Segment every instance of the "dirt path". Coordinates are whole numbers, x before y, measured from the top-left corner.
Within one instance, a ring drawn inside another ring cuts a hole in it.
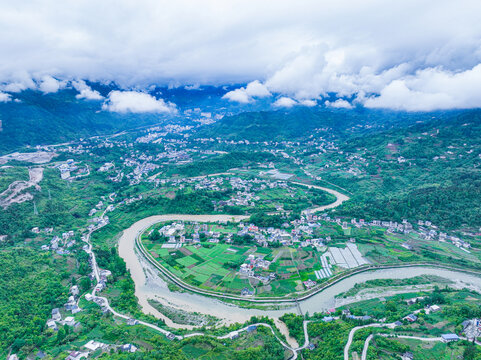
[[[277,318],[273,318],[275,326],[279,329],[279,330],[285,337],[288,344],[293,348],[297,348],[300,346],[299,345],[296,339],[290,336],[288,329],[285,323],[280,320]]]

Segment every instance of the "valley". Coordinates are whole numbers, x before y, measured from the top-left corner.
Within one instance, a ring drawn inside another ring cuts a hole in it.
[[[398,207],[399,214],[366,212],[360,217],[359,204],[366,204],[399,191],[379,184],[384,175],[395,172],[397,177],[412,175],[399,168],[407,165],[397,159],[372,158],[382,175],[373,176],[363,170],[372,166],[352,146],[356,141],[373,142],[392,131],[381,128],[359,138],[346,129],[340,137],[273,141],[253,141],[245,139],[219,140],[193,136],[218,125],[214,122],[199,128],[166,124],[140,130],[125,131],[116,136],[97,136],[66,144],[39,146],[42,162],[38,163],[36,156],[14,155],[2,169],[7,193],[17,174],[27,174],[33,170],[43,174],[32,188],[15,187],[22,202],[11,202],[0,215],[3,246],[34,249],[45,257],[68,262],[62,282],[66,289],[82,286],[82,291],[67,302],[65,320],[71,312],[77,324],[65,339],[101,341],[105,349],[112,348],[103,336],[93,338],[86,326],[97,318],[112,331],[118,326],[144,327],[163,336],[166,350],[173,341],[195,354],[213,340],[249,341],[253,329],[287,358],[313,356],[326,346],[319,342],[316,327],[332,314],[379,298],[396,299],[416,293],[430,293],[440,286],[455,292],[481,289],[480,237],[476,228],[477,222],[468,219],[459,227],[433,202],[435,216]],[[356,295],[346,296],[355,284],[385,279],[406,279],[406,284],[368,288]],[[54,334],[45,333],[51,356],[60,356],[65,340],[55,340]],[[367,310],[351,319],[334,321],[361,323],[383,319]],[[303,339],[294,335],[293,321],[304,324]],[[410,171],[421,172],[421,165],[411,160]],[[439,276],[435,281],[421,281],[421,276]],[[352,137],[349,149],[345,148],[345,136]],[[467,165],[458,171],[476,173]],[[316,154],[304,148],[316,148]]]

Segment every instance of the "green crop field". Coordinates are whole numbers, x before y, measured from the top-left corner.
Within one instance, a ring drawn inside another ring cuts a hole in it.
[[[192,285],[205,289],[237,294],[246,287],[255,291],[258,296],[282,296],[304,289],[302,282],[310,279],[316,281],[314,270],[320,267],[319,257],[311,250],[298,250],[291,247],[270,248],[224,244],[201,243],[201,246],[187,245],[180,249],[172,249],[162,248],[161,244],[152,242],[144,237],[143,241],[146,247],[152,254],[156,260],[184,281]],[[271,280],[266,285],[257,279],[249,278],[239,273],[240,265],[246,261],[248,253],[271,261],[276,260],[271,263],[268,270],[262,269],[255,270],[255,274],[266,276],[273,272],[278,277]]]

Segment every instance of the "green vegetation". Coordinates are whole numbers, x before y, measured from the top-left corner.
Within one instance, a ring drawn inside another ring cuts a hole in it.
[[[197,326],[213,326],[217,323],[218,319],[212,316],[200,314],[201,313],[182,311],[170,306],[164,305],[159,302],[155,300],[150,300],[149,303],[160,312],[177,324],[181,324]]]
[[[282,296],[305,290],[303,281],[316,279],[314,271],[322,266],[316,250],[312,249],[303,249],[285,246],[263,248],[255,245],[252,239],[234,235],[232,239],[234,244],[202,242],[196,245],[186,245],[180,248],[173,249],[164,247],[164,242],[150,240],[150,236],[143,236],[142,242],[154,259],[183,281],[200,289],[211,290],[221,293],[230,293],[240,295],[243,289],[253,290],[256,296]],[[253,267],[253,278],[239,272],[240,265],[247,261],[249,255],[269,261],[273,261],[268,268],[260,267]],[[262,281],[261,277],[267,279],[272,272],[276,277]]]
[[[3,248],[0,252],[0,266],[2,273],[0,280],[0,334],[0,354],[4,354],[10,346],[12,351],[27,355],[33,348],[46,346],[49,341],[44,331],[45,323],[50,316],[52,309],[63,305],[67,299],[67,289],[64,282],[70,277],[63,259],[56,259],[47,254],[38,255],[29,248],[17,248],[7,249]]]
[[[343,359],[343,350],[348,338],[348,334],[352,327],[355,327],[349,323],[335,321],[337,322],[325,323],[321,322],[311,323],[308,324],[308,332],[310,335],[310,340],[317,346],[313,351],[305,350],[302,352],[304,359],[321,360],[334,360]]]
[[[282,316],[279,319],[285,323],[289,331],[289,335],[293,337],[300,345],[304,344],[305,339],[303,325],[304,317],[302,316],[291,313],[287,313]]]
[[[324,109],[311,109],[300,107],[287,112],[283,111],[244,112],[239,114],[223,118],[222,120],[202,129],[196,135],[200,137],[221,137],[228,140],[271,141],[294,140],[305,139],[317,129],[321,128],[331,136],[346,137],[351,130],[360,133],[368,133],[374,131],[378,126],[383,127],[387,124],[398,124],[409,123],[430,118],[430,114],[414,114],[383,111],[332,111]],[[370,127],[363,128],[366,123]]]
[[[414,277],[405,279],[382,279],[370,280],[360,283],[356,283],[352,288],[345,292],[337,295],[337,297],[349,297],[354,296],[364,289],[383,287],[406,286],[413,285],[438,284],[442,283],[446,284],[450,282],[443,278],[436,276],[424,275]]]
[[[93,234],[92,241],[99,266],[112,272],[102,293],[116,311],[167,328],[164,322],[142,313],[136,298],[134,283],[115,246],[120,232],[136,221],[151,215],[175,213],[248,215],[246,222],[265,228],[277,228],[300,237],[291,245],[281,245],[282,234],[265,248],[254,232],[240,232],[237,224],[204,224],[209,228],[200,234],[200,243],[175,249],[163,248],[169,237],[159,234],[159,223],[142,235],[142,242],[155,259],[182,280],[199,288],[240,295],[247,287],[256,297],[285,296],[306,290],[305,280],[320,282],[314,272],[321,269],[320,257],[328,247],[344,248],[352,238],[363,255],[373,264],[394,264],[418,262],[433,262],[481,270],[480,202],[481,192],[480,161],[481,111],[470,111],[429,114],[410,114],[381,111],[331,111],[296,107],[290,111],[244,113],[226,117],[212,125],[195,127],[195,131],[168,132],[159,136],[159,142],[140,143],[135,140],[157,129],[131,131],[115,137],[84,140],[56,148],[60,155],[44,166],[44,178],[37,188],[30,188],[38,215],[31,200],[0,210],[0,235],[9,235],[0,244],[0,265],[3,270],[0,282],[0,355],[17,352],[21,358],[32,357],[41,349],[49,359],[62,359],[92,339],[112,345],[108,353],[95,352],[91,357],[117,359],[285,359],[289,355],[267,329],[261,327],[234,340],[197,337],[171,342],[151,329],[141,326],[127,326],[125,321],[103,313],[98,305],[80,298],[82,311],[74,315],[79,324],[76,328],[60,325],[58,331],[48,330],[45,325],[52,309],[60,306],[63,318],[68,315],[63,309],[69,286],[78,285],[82,294],[92,289],[88,256],[82,249],[81,233],[111,204],[116,210],[106,212],[110,223]],[[76,100],[72,90],[43,96],[29,90],[18,95],[22,103],[11,102],[0,105],[3,128],[0,134],[0,153],[31,145],[53,143],[120,131],[166,121],[155,116],[94,112],[98,104]],[[462,321],[481,316],[480,295],[467,290],[453,291],[447,282],[431,275],[409,279],[375,280],[358,284],[341,296],[354,296],[364,289],[411,286],[412,293],[368,300],[346,306],[355,316],[367,315],[389,321],[403,320],[401,325],[388,334],[435,336],[447,332],[462,333]],[[463,342],[455,344],[424,344],[413,340],[375,336],[368,359],[395,359],[404,351],[412,351],[418,359],[461,357],[480,360],[480,349]],[[349,330],[363,321],[346,318],[338,309],[339,320],[323,323],[324,314],[307,315],[310,338],[316,349],[301,351],[304,359],[341,359]],[[473,246],[468,250],[448,243],[425,239],[417,233],[392,233],[375,226],[358,228],[350,223],[350,218],[409,221],[416,227],[416,220],[430,220],[442,230],[463,238]],[[341,217],[346,226],[330,221],[319,220],[300,229],[294,226],[304,209],[331,203],[335,197],[319,190],[296,185],[290,180],[336,188],[352,199],[327,213],[332,217]],[[203,326],[212,324],[217,320],[202,314],[184,312],[154,301],[152,305],[178,323]],[[0,193],[16,180],[27,180],[29,164],[12,161],[0,169]],[[79,167],[91,169],[89,176],[63,181],[56,166],[72,158]],[[304,343],[303,317],[288,313],[281,318],[300,344]],[[271,262],[267,268],[253,265],[251,277],[238,272],[250,255]],[[368,334],[381,330],[363,329],[356,334],[351,348],[359,354]],[[46,248],[51,239],[73,230],[72,244],[60,239],[61,251]],[[223,335],[246,324],[236,324],[228,328],[200,329],[210,335]],[[140,349],[136,354],[120,353],[115,346],[134,342]],[[291,176],[289,181],[277,181],[268,171],[273,169]],[[197,176],[228,171],[234,173],[209,179],[190,179]],[[411,324],[402,318],[418,310],[418,322]],[[428,314],[425,307],[436,303],[443,309]],[[186,224],[186,237],[192,237],[195,224]],[[424,296],[416,304],[407,304],[406,298]],[[97,171],[106,162],[113,162],[111,170]],[[321,244],[314,246],[303,241],[321,238]],[[273,324],[271,319],[251,319],[250,324],[259,320]],[[345,270],[333,265],[334,275]],[[88,213],[101,201],[97,212]],[[422,292],[411,285],[424,285]],[[169,289],[179,291],[175,285],[169,283]],[[182,124],[198,125],[186,120]]]
[[[228,170],[234,168],[257,163],[263,163],[272,161],[276,158],[272,154],[265,152],[254,152],[250,153],[246,152],[230,152],[232,153],[225,154],[212,158],[198,161],[192,164],[178,166],[171,170],[172,174],[176,174],[184,176],[191,177],[223,172]]]
[[[330,174],[325,178],[352,191],[355,195],[352,200],[337,210],[338,213],[368,219],[388,219],[400,221],[404,218],[414,222],[419,219],[427,219],[446,228],[457,228],[464,226],[477,227],[481,226],[481,206],[478,200],[481,196],[481,176],[479,170],[479,160],[481,128],[481,111],[470,111],[444,119],[435,119],[425,123],[403,128],[397,128],[377,135],[359,137],[341,145],[346,155],[357,154],[368,160],[361,168],[363,175],[354,178],[342,176],[339,172]]]
[[[15,95],[21,102],[9,102],[0,104],[0,117],[2,121],[2,131],[0,131],[0,153],[9,152],[28,145],[51,144],[74,140],[83,137],[114,133],[120,131],[158,123],[159,115],[131,114],[119,114],[106,111],[99,111],[99,101],[85,101],[74,98],[77,92],[73,90],[66,90],[53,94],[46,95],[36,91],[27,90]],[[99,90],[105,94],[110,89],[104,88]]]

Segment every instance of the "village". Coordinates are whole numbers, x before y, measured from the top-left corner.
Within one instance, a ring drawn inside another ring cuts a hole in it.
[[[179,194],[192,192],[210,194],[213,214],[244,215],[246,219],[235,225],[228,223],[200,223],[176,221],[158,225],[146,231],[143,242],[155,259],[184,281],[199,288],[238,296],[246,300],[271,296],[280,297],[312,291],[336,276],[372,265],[393,264],[433,260],[425,256],[426,250],[461,259],[476,259],[471,243],[472,231],[447,230],[442,226],[425,219],[414,220],[364,219],[341,215],[329,210],[313,211],[319,204],[315,201],[323,191],[310,190],[307,183],[324,183],[323,174],[334,170],[359,179],[367,174],[372,157],[361,150],[356,154],[347,154],[333,141],[323,139],[323,134],[330,129],[322,129],[309,142],[229,140],[217,138],[190,138],[192,127],[173,125],[146,129],[132,140],[120,137],[85,139],[73,144],[51,147],[38,147],[38,151],[45,152],[53,162],[37,169],[51,169],[67,187],[77,182],[105,180],[111,190],[90,206],[85,215],[86,225],[82,228],[73,227],[37,226],[30,229],[37,250],[55,257],[74,258],[80,250],[92,254],[92,249],[85,242],[88,234],[109,224],[109,212],[122,211],[132,204],[141,202],[155,193],[172,200]],[[275,159],[207,174],[191,176],[176,172],[184,166],[225,155],[229,146],[271,153]],[[67,303],[61,308],[54,308],[46,326],[55,333],[65,325],[75,331],[83,325],[76,315],[85,311],[84,305],[80,306],[80,299],[98,305],[103,315],[113,311],[102,297],[79,293],[78,286],[72,286]],[[111,351],[136,352],[139,344],[108,344],[93,337],[68,355],[67,359],[73,360]],[[440,312],[444,304],[432,304],[405,315],[394,322],[396,328],[417,323],[419,315]],[[96,293],[108,294],[112,282],[111,271],[98,268],[98,282],[94,272],[89,274]],[[480,320],[474,318],[464,321],[462,331],[467,339],[475,339],[481,335]],[[376,319],[369,313],[355,315],[345,311],[344,318],[368,324]],[[408,165],[416,160],[401,155],[383,160],[387,164]],[[260,213],[267,219],[275,219],[276,226],[260,226],[251,215]],[[458,334],[445,332],[440,336],[445,343],[462,340],[459,330]],[[453,148],[451,153],[435,157],[431,161],[447,161],[455,155]],[[97,153],[108,150],[117,155],[94,160]],[[338,320],[339,316],[328,313],[322,321],[327,322]],[[163,151],[152,153],[147,148],[153,144],[163,147]],[[216,121],[216,116],[209,117],[204,113],[201,122],[210,123]],[[121,184],[130,190],[127,196],[116,188]],[[152,241],[149,237],[156,231],[160,236]],[[8,241],[9,236],[0,234],[0,241]],[[89,255],[89,266],[97,266]],[[139,325],[133,318],[127,325]],[[316,149],[316,154],[309,154],[308,149]],[[50,197],[50,188],[43,195]],[[21,201],[33,201],[33,196]]]

